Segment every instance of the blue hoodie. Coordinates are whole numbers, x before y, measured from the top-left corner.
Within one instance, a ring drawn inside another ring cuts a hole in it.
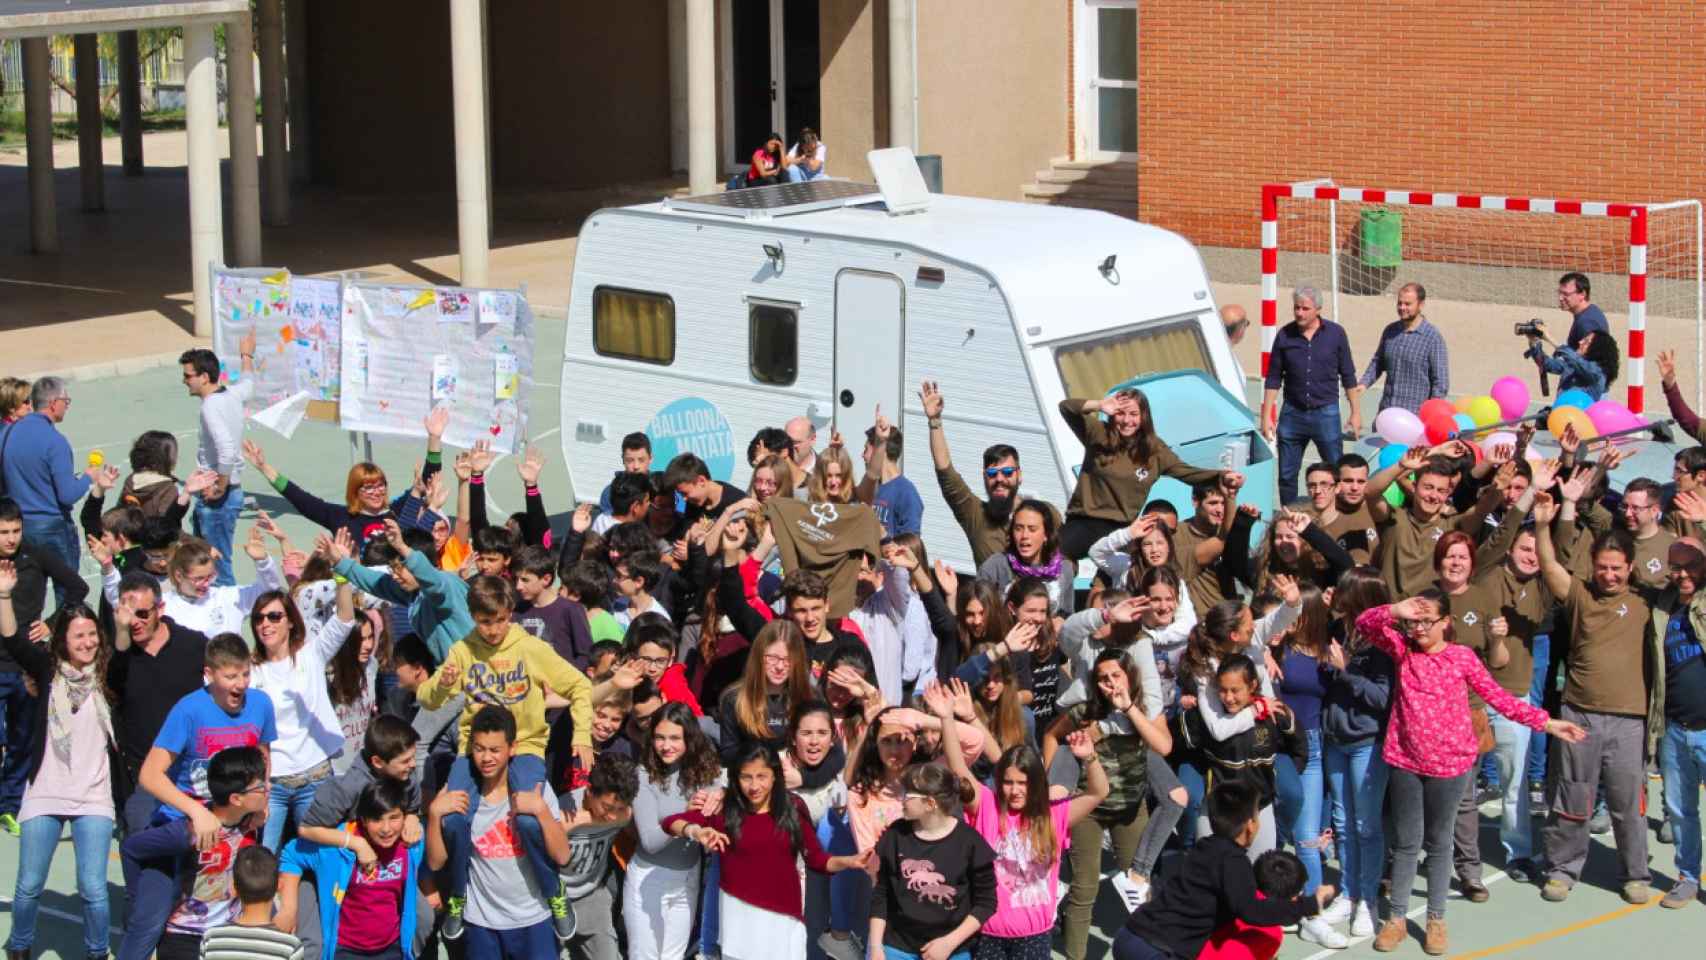
[[[320,911],[323,954],[330,956],[336,949],[342,901],[350,878],[356,866],[355,851],[339,847],[329,847],[298,838],[287,843],[280,855],[280,872],[300,876],[307,872],[314,873]],[[407,869],[404,877],[399,936],[399,944],[404,960],[414,960],[414,943],[417,898],[414,885],[424,852],[424,841],[418,841],[407,848]]]

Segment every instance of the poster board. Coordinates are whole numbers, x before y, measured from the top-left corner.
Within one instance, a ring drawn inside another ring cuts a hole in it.
[[[451,417],[443,440],[452,446],[468,447],[478,440],[488,441],[496,453],[515,453],[526,436],[526,412],[532,386],[534,319],[523,291],[425,286],[377,282],[349,282],[343,285],[342,346],[340,396],[341,425],[348,431],[425,438],[424,419],[435,406],[449,406]]]
[[[237,383],[242,377],[238,346],[251,329],[256,334],[255,389],[245,406],[245,413],[251,416],[302,391],[309,395],[305,419],[327,423],[339,422],[342,296],[340,279],[290,275],[289,270],[266,268],[240,269],[213,267],[214,351],[220,360],[222,382]]]

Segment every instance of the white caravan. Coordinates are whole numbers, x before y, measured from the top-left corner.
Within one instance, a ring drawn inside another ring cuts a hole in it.
[[[970,566],[970,552],[935,483],[917,388],[922,379],[938,380],[946,399],[944,422],[955,465],[979,492],[982,450],[1000,441],[1020,450],[1025,494],[1063,505],[1070,494],[1083,449],[1056,410],[1065,396],[1095,397],[1132,378],[1192,369],[1207,372],[1175,381],[1155,413],[1159,431],[1186,460],[1208,467],[1224,461],[1230,437],[1252,465],[1249,491],[1272,490],[1272,454],[1256,434],[1200,255],[1190,242],[1171,232],[1097,211],[925,194],[907,151],[876,151],[871,160],[885,186],[819,180],[601,210],[584,222],[575,254],[561,385],[563,451],[577,499],[594,500],[619,466],[622,435],[642,427],[652,439],[655,470],[679,452],[692,451],[708,462],[715,477],[744,486],[750,472],[744,455],[755,432],[805,414],[818,424],[820,448],[838,428],[856,462],[877,405],[903,430],[905,468],[924,498],[924,540],[957,567]],[[1155,489],[1189,513],[1188,495],[1170,478]]]

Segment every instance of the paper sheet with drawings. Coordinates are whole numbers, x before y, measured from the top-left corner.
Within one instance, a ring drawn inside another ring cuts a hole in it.
[[[452,414],[444,442],[462,448],[484,438],[499,452],[514,453],[526,432],[525,415],[532,382],[533,318],[524,296],[518,291],[435,288],[362,282],[344,286],[343,360],[341,384],[341,419],[345,430],[425,438],[422,422],[434,405],[448,405]]]
[[[238,352],[239,341],[252,330],[256,333],[255,388],[245,410],[251,416],[299,393],[306,393],[310,401],[337,402],[340,391],[341,285],[338,279],[296,276],[283,269],[214,269],[215,352],[221,360],[222,375],[231,383],[242,377]]]

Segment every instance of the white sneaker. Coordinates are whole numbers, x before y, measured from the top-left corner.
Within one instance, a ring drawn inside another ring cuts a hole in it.
[[[1350,929],[1351,935],[1355,937],[1372,937],[1375,932],[1375,923],[1370,905],[1364,901],[1356,901],[1354,907],[1354,911]]]
[[[1342,949],[1349,946],[1349,939],[1326,923],[1319,917],[1310,917],[1302,920],[1299,925],[1299,935],[1301,939],[1332,949]]]
[[[1148,900],[1150,889],[1149,883],[1140,883],[1132,878],[1128,871],[1119,871],[1111,879],[1112,886],[1120,896],[1128,914],[1134,912]]]
[[[1339,896],[1317,915],[1318,919],[1331,926],[1336,926],[1352,918],[1354,908],[1352,903],[1347,897]]]

